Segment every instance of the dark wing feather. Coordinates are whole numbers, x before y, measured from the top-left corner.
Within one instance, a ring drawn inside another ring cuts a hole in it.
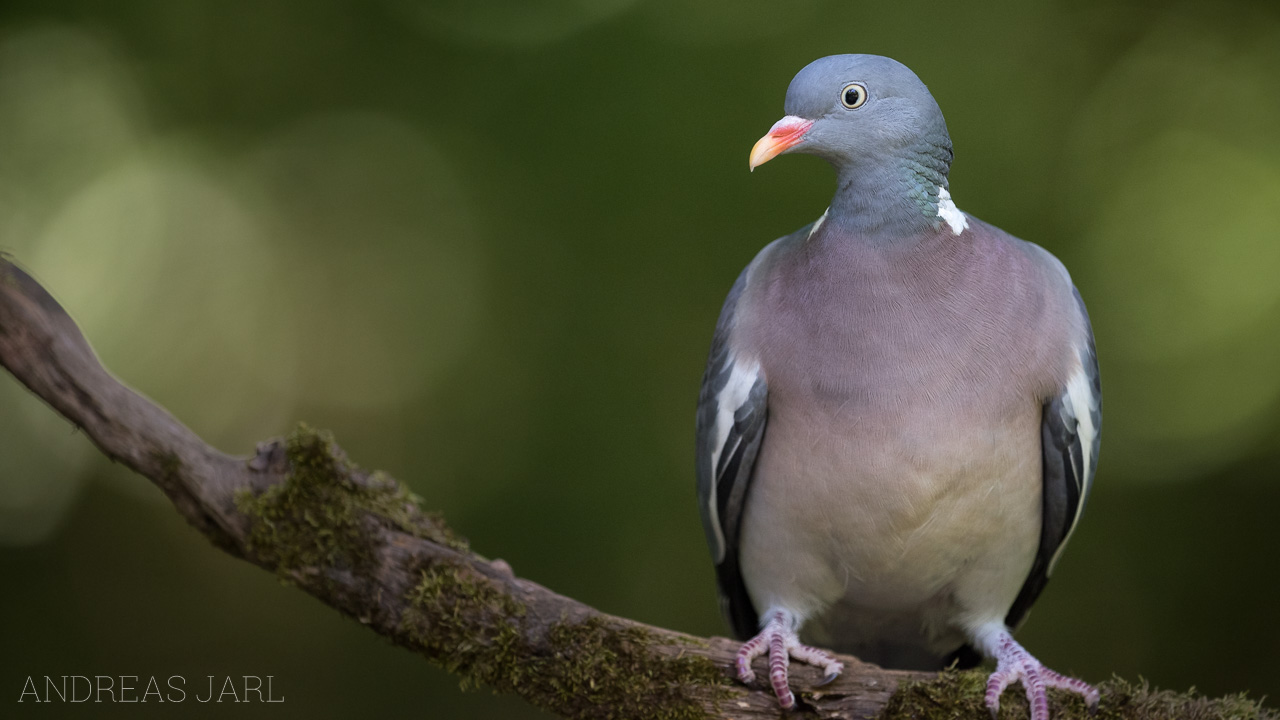
[[[737,408],[724,408],[720,406],[735,369],[735,358],[729,337],[747,274],[744,270],[731,290],[718,321],[700,393],[697,414],[697,490],[704,528],[716,567],[722,608],[737,637],[748,638],[757,633],[758,617],[744,585],[738,555],[740,520],[755,460],[764,434],[767,390],[763,378],[757,378],[746,393],[743,401]],[[732,410],[732,420],[722,442],[723,428],[718,425],[729,418],[721,410]]]
[[[1057,558],[1079,519],[1092,486],[1099,451],[1101,422],[1101,389],[1094,340],[1086,309],[1077,291],[1073,291],[1084,321],[1085,338],[1079,350],[1083,376],[1081,386],[1067,388],[1044,404],[1042,422],[1043,483],[1043,518],[1040,545],[1029,575],[1006,617],[1006,624],[1013,629],[1021,623],[1047,583]]]

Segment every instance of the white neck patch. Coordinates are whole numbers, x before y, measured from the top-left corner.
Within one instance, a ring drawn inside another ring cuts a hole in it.
[[[806,237],[806,239],[812,238],[815,233],[821,228],[827,218],[829,207],[812,226]]]
[[[967,217],[956,205],[952,199],[948,189],[940,186],[938,190],[938,208],[937,215],[948,224],[955,235],[961,234],[968,226]]]

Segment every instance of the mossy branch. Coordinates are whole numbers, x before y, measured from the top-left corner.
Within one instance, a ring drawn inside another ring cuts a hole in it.
[[[608,615],[514,575],[505,562],[480,557],[437,516],[423,510],[419,499],[383,473],[367,473],[348,460],[329,435],[301,426],[287,438],[263,442],[252,457],[232,457],[213,449],[163,409],[121,384],[103,368],[74,322],[50,295],[28,275],[0,257],[0,364],[55,410],[84,431],[103,453],[153,481],[192,525],[224,551],[269,570],[397,644],[407,647],[460,676],[464,686],[482,686],[517,695],[557,715],[574,718],[776,718],[781,714],[767,686],[739,686],[729,675],[736,644],[724,638],[698,638]],[[814,691],[820,672],[804,665],[793,666],[793,684],[800,692],[799,717],[986,718],[980,672],[948,672],[937,675],[888,671],[844,657],[848,670],[837,682]],[[1099,718],[1278,718],[1242,696],[1208,700],[1191,694],[1162,693],[1116,680],[1105,684]],[[1088,716],[1076,697],[1052,695],[1055,719]],[[1001,717],[1026,718],[1026,705],[1017,691],[1007,694]]]

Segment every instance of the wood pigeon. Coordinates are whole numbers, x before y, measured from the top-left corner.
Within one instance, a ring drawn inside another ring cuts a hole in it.
[[[744,643],[736,659],[740,680],[753,681],[752,659],[767,653],[770,681],[783,709],[795,706],[786,671],[791,658],[823,667],[832,680],[843,668],[833,656],[800,641],[836,648],[890,668],[931,669],[995,658],[984,701],[994,714],[1006,686],[1022,682],[1035,720],[1048,720],[1047,686],[1070,690],[1096,707],[1097,689],[1047,669],[1011,637],[1045,584],[1083,509],[1096,470],[1101,416],[1100,384],[1090,321],[1067,271],[1054,255],[959,210],[948,192],[952,147],[942,113],[924,84],[906,66],[886,57],[838,54],[811,62],[789,84],[783,118],[751,149],[751,170],[784,152],[821,156],[836,168],[837,190],[819,220],[764,247],[733,284],[717,324],[697,408],[697,477],[700,506],[726,615]]]

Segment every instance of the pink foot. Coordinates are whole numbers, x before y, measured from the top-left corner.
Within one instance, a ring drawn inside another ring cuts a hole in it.
[[[1023,684],[1030,707],[1030,720],[1050,720],[1046,688],[1052,687],[1074,692],[1084,698],[1091,712],[1095,710],[1099,701],[1099,691],[1083,681],[1061,675],[1045,667],[1014,640],[1007,630],[1001,628],[979,637],[979,643],[988,654],[997,660],[997,668],[989,678],[984,701],[994,720],[998,714],[1000,698],[1005,689],[1016,680]]]
[[[795,630],[796,617],[786,610],[774,610],[769,613],[768,619],[761,632],[743,645],[738,652],[736,659],[737,676],[744,683],[752,683],[756,676],[750,665],[754,659],[768,651],[770,682],[782,708],[791,710],[795,705],[795,699],[788,682],[788,665],[792,657],[799,661],[822,667],[827,674],[821,684],[826,684],[834,680],[843,670],[843,664],[822,650],[801,644]]]

